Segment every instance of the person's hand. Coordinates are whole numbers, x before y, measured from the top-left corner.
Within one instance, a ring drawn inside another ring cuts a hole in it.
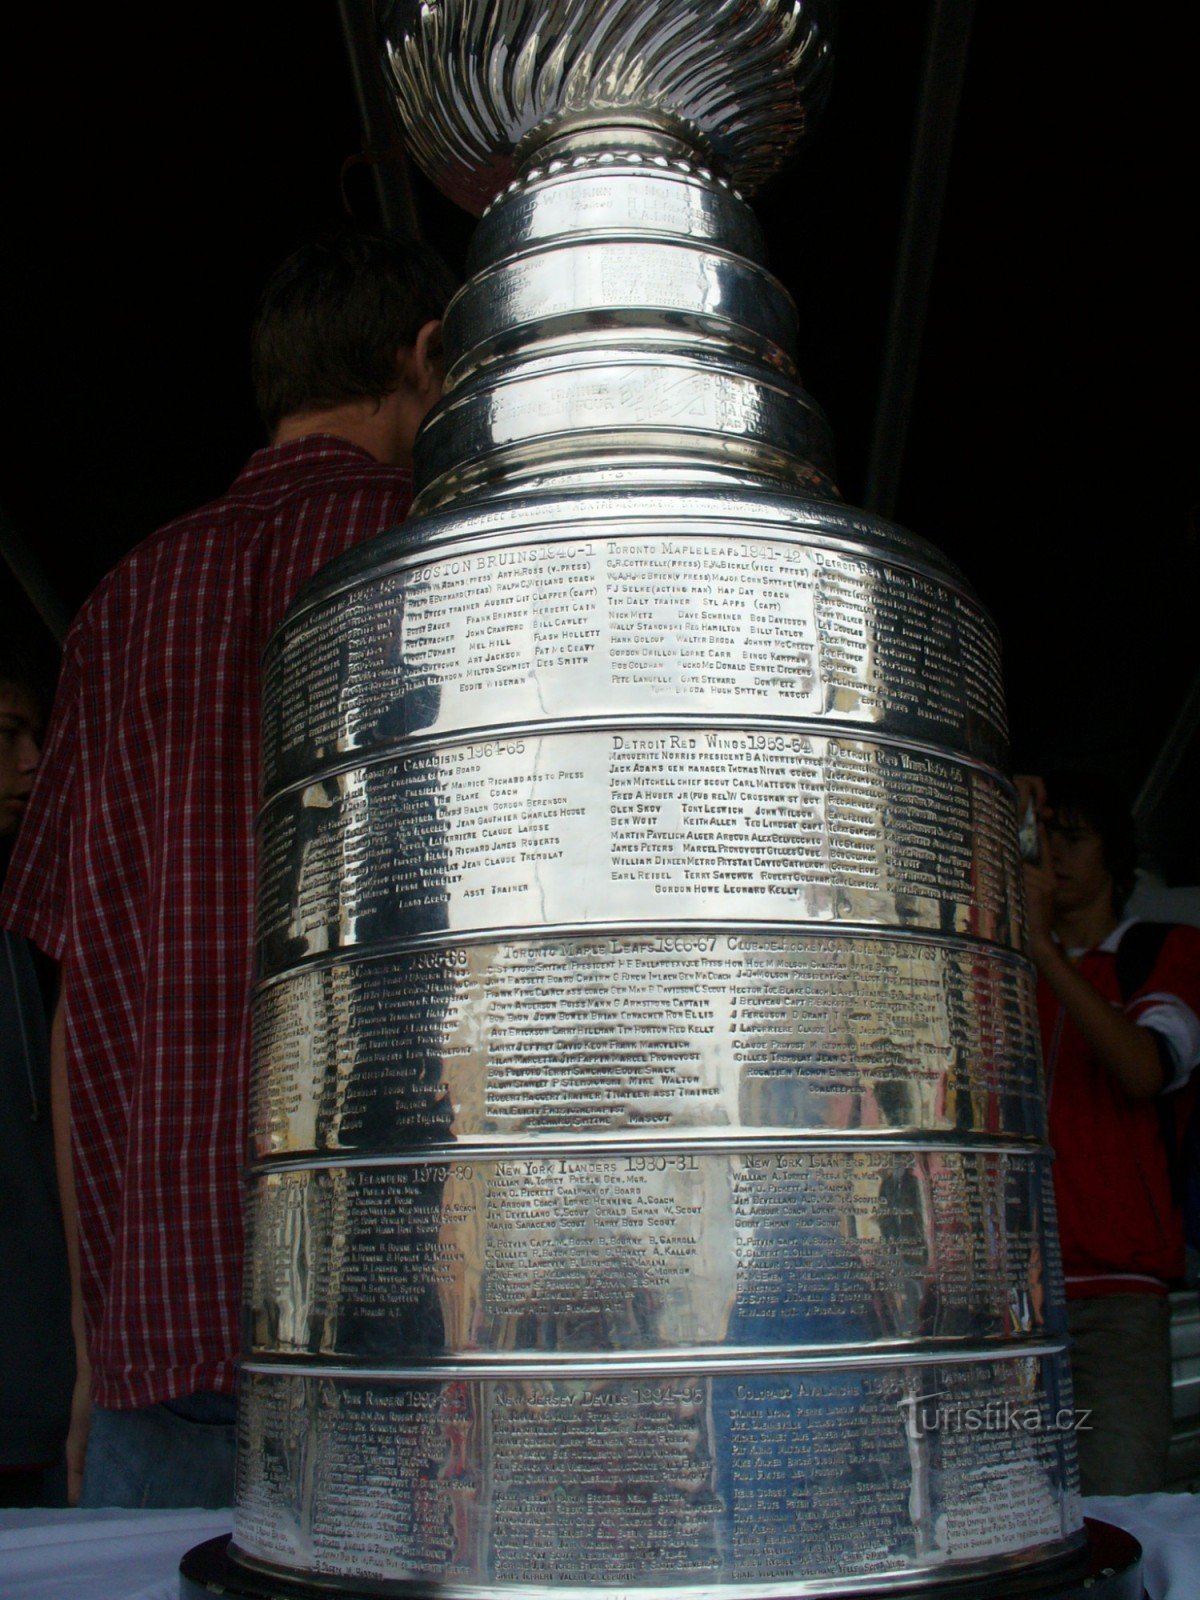
[[[1038,862],[1027,862],[1023,864],[1027,916],[1027,931],[1030,954],[1040,966],[1046,953],[1056,948],[1052,937],[1054,914],[1054,885],[1053,872],[1043,842],[1042,859]]]
[[[76,1379],[72,1396],[69,1426],[65,1448],[68,1505],[73,1507],[79,1505],[92,1410],[90,1364],[77,1362]]]
[[[1017,811],[1018,839],[1021,858],[1024,862],[1040,862],[1046,859],[1043,827],[1051,812],[1043,779],[1036,775],[1015,775],[1014,782],[1017,792],[1018,807]]]
[[[1018,815],[1023,818],[1031,806],[1036,817],[1044,821],[1049,813],[1049,808],[1045,784],[1041,776],[1030,774],[1017,774],[1013,780],[1018,794]]]
[[[1018,815],[1027,915],[1027,933],[1030,953],[1040,967],[1048,952],[1052,958],[1056,950],[1052,936],[1054,913],[1054,883],[1046,825],[1052,814],[1044,781],[1039,775],[1019,774],[1013,778],[1018,798]]]

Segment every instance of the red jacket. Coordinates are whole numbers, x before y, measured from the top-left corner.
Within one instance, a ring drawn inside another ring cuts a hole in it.
[[[1068,1300],[1115,1293],[1165,1293],[1168,1281],[1182,1275],[1184,1264],[1183,1218],[1172,1192],[1171,1158],[1165,1136],[1162,1099],[1132,1100],[1099,1061],[1044,980],[1037,990],[1049,1104],[1050,1141],[1055,1151],[1054,1178]],[[1174,1101],[1200,1056],[1200,930],[1182,925],[1168,932],[1149,977],[1123,1002],[1115,955],[1124,926],[1078,960],[1078,970],[1096,989],[1135,1020],[1169,1039],[1178,1070],[1164,1092]],[[1168,1110],[1182,1112],[1183,1101]]]

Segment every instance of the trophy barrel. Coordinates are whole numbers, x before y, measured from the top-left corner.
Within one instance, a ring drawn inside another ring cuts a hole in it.
[[[267,652],[246,1317],[234,1544],[187,1579],[243,1593],[705,1600],[886,1593],[1133,1594],[1129,1549],[1095,1588],[1103,1532],[1086,1532],[1079,1503],[1063,1298],[995,629],[962,576],[922,540],[838,501],[827,423],[794,374],[794,308],[763,262],[754,218],[724,172],[762,175],[801,123],[794,90],[824,49],[801,4],[473,4],[393,6],[388,49],[419,154],[451,190],[486,201],[469,281],[447,314],[448,390],[419,440],[416,516],[325,570],[281,625]]]

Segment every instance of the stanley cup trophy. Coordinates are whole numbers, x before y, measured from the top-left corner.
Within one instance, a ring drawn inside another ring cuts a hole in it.
[[[784,162],[821,94],[827,51],[821,7],[788,0],[398,0],[385,19],[387,65],[416,160],[448,193],[481,216],[468,281],[446,316],[447,388],[418,445],[419,498],[410,523],[328,567],[284,621],[266,656],[256,1048],[238,1491],[234,1533],[185,1561],[184,1594],[437,1596],[468,1600],[732,1600],[877,1594],[1140,1596],[1133,1543],[1081,1518],[1052,1191],[995,630],[962,577],[925,542],[838,501],[826,422],[794,376],[794,305],[766,268],[747,193]]]

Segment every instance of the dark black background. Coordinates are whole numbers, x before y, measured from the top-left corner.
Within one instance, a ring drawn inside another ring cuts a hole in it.
[[[1017,765],[1104,762],[1135,793],[1158,757],[1196,672],[1197,572],[1194,362],[1194,164],[1188,143],[1190,46],[1167,8],[1018,7],[978,0],[895,517],[944,549],[969,575],[1002,628]],[[357,216],[375,222],[374,193],[364,167],[341,171],[362,140],[336,5],[220,0],[186,10],[136,1],[121,8],[28,9],[5,20],[3,293],[7,400],[0,465],[0,504],[70,611],[124,551],[163,521],[220,492],[261,439],[246,379],[246,333],[261,279],[298,239],[343,215],[343,188]],[[800,305],[802,378],[834,422],[846,498],[861,503],[929,9],[926,0],[845,0],[830,105],[797,164],[759,199],[775,267]],[[1191,804],[1194,757],[1185,756],[1168,799],[1148,821],[1157,858],[1173,879],[1200,880]],[[426,234],[459,267],[470,224],[417,177],[417,207]],[[5,624],[50,662],[50,637],[4,571]]]

